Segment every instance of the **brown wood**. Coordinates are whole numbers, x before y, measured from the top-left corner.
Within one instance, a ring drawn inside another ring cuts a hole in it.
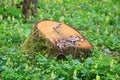
[[[82,55],[81,52],[84,53],[83,56],[86,56],[88,54],[89,49],[93,48],[93,45],[88,42],[87,39],[81,33],[75,29],[69,26],[69,25],[63,24],[64,23],[56,22],[57,21],[45,20],[45,21],[41,21],[37,23],[33,31],[32,31],[32,36],[29,38],[30,40],[31,38],[37,38],[37,39],[32,39],[32,43],[33,43],[33,41],[37,40],[38,42],[37,42],[38,44],[42,44],[42,41],[43,41],[43,46],[47,44],[47,47],[46,50],[47,50],[47,53],[45,54],[51,55],[56,57],[60,57],[62,53],[63,56],[62,57],[66,55],[70,55],[71,54],[73,56],[73,58],[80,57]],[[38,36],[43,36],[45,38],[42,40],[40,39],[41,37],[38,37]],[[39,48],[42,47],[42,46],[36,45],[37,48],[39,46]],[[27,41],[25,43],[27,42],[28,45],[28,42],[29,42],[29,45],[31,43],[30,41]],[[37,49],[37,51],[42,51],[40,49]],[[33,48],[32,49],[33,51],[35,51],[35,49],[33,50]],[[34,44],[31,45],[33,46]],[[39,40],[37,40],[38,38]],[[33,34],[33,33],[35,33]],[[28,47],[28,48],[30,48]],[[50,47],[48,48],[48,47]],[[60,55],[59,55],[60,54]]]
[[[39,29],[41,33],[45,35],[46,39],[47,37],[55,46],[55,40],[62,38],[71,37],[69,36],[79,37],[85,39],[82,41],[78,41],[76,42],[74,47],[82,48],[87,49],[93,48],[93,46],[89,43],[85,37],[83,37],[81,33],[69,26],[68,25],[53,21],[43,21],[37,24],[37,28]],[[58,25],[61,24],[58,28],[54,28]]]
[[[39,1],[35,0],[23,0],[23,13],[27,19],[29,16],[29,9],[34,17],[35,16],[37,11],[37,7],[38,3],[37,2]],[[31,5],[32,5],[32,6],[31,7]]]

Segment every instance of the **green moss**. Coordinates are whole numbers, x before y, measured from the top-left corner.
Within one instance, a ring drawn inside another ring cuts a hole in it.
[[[51,43],[48,43],[50,42],[46,39],[45,39],[44,35],[40,33],[37,29],[33,29],[33,31],[31,33],[24,42],[22,46],[22,49],[28,53],[35,52],[40,52],[44,55],[51,57],[56,54],[57,51],[54,46],[51,45]]]

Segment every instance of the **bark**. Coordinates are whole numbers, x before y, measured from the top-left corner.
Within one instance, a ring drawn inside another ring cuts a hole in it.
[[[23,13],[27,19],[29,16],[29,9],[34,17],[35,16],[37,11],[37,8],[38,0],[24,0],[23,3]]]

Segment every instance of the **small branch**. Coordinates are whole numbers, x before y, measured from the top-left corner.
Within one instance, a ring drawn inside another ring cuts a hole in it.
[[[60,23],[58,24],[57,25],[53,27],[54,31],[59,34],[59,32],[55,29],[61,28],[59,27],[63,24]]]

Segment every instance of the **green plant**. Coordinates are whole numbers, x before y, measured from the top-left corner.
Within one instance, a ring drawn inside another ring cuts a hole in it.
[[[3,0],[4,4],[0,4],[0,79],[7,80],[12,80],[16,79],[21,80],[27,80],[31,79],[36,80],[86,80],[119,80],[120,78],[120,56],[119,58],[120,52],[120,19],[120,2],[115,0],[100,0],[102,1],[86,0],[73,1],[65,0],[38,0],[38,11],[36,17],[29,16],[31,17],[26,21],[22,16],[21,9],[17,9],[13,6],[10,7],[11,3],[11,0]],[[69,56],[68,55],[67,60],[63,61],[62,60],[58,61],[54,59],[51,59],[47,57],[43,56],[41,52],[38,53],[34,52],[26,55],[26,51],[22,51],[20,47],[30,33],[32,28],[34,25],[34,23],[40,20],[45,20],[43,19],[47,19],[59,21],[68,24],[81,31],[81,32],[94,46],[94,50],[91,52],[89,57],[83,61],[80,60],[82,59],[73,59]],[[14,0],[13,3],[21,2],[20,1],[20,0]]]

